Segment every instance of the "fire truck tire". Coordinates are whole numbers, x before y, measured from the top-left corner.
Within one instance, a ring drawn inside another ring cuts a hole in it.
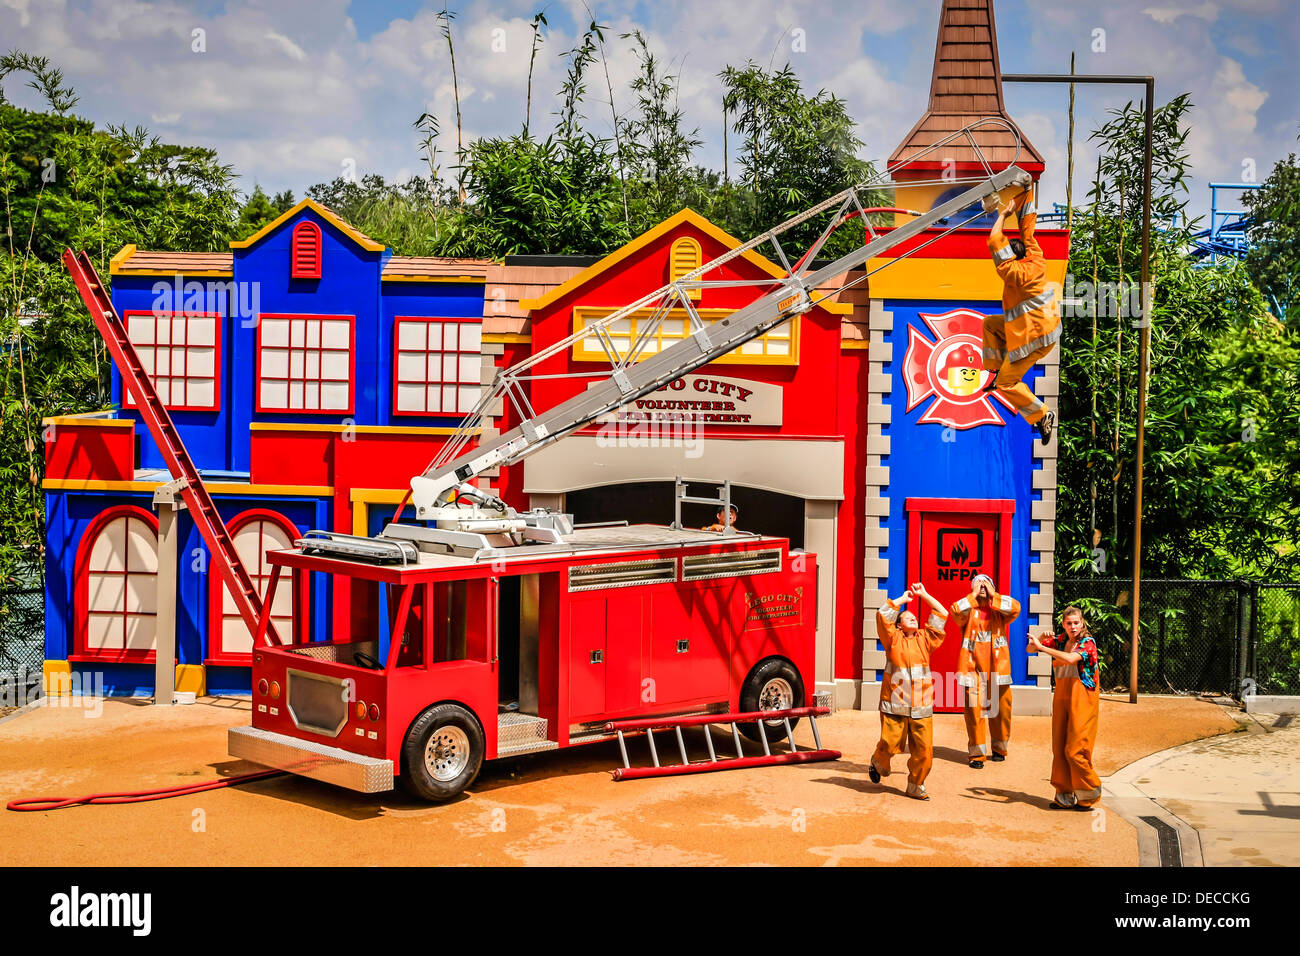
[[[407,733],[401,752],[401,782],[404,789],[412,796],[425,801],[439,802],[452,799],[472,784],[481,769],[485,751],[484,735],[478,721],[470,711],[456,704],[445,703],[431,706],[420,714]]]
[[[796,668],[784,659],[774,657],[763,660],[753,668],[742,686],[739,702],[741,712],[804,707],[804,686]],[[764,729],[769,743],[779,742],[787,737],[783,721],[765,721]],[[754,741],[761,741],[758,722],[738,724],[741,734]],[[791,730],[797,725],[797,719],[790,719]]]

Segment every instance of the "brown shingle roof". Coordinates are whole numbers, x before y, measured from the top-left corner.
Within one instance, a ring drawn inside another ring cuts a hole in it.
[[[146,274],[163,273],[231,272],[233,267],[233,253],[135,251],[124,258],[113,263],[113,274],[119,274],[137,272]]]
[[[1000,117],[1011,122],[1005,108],[992,0],[944,0],[938,33],[928,110],[889,158],[891,168],[982,117]],[[991,126],[975,131],[974,137],[985,158],[996,167],[1016,162],[1030,171],[1042,171],[1043,157],[1021,133],[1022,152],[1016,157],[1015,139],[1008,130]],[[956,141],[922,160],[939,166],[946,159],[962,163],[976,163],[980,159],[966,142]]]
[[[538,298],[583,271],[583,266],[569,265],[562,266],[514,265],[492,263],[487,267],[484,294],[484,334],[530,334],[530,313],[520,307],[519,301]]]
[[[433,257],[399,256],[394,255],[388,260],[383,269],[383,276],[447,278],[464,277],[475,279],[483,279],[495,261],[488,259],[462,259]]]

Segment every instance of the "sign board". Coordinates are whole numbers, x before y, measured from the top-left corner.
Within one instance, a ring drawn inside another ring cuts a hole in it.
[[[601,423],[689,423],[722,426],[780,426],[783,421],[783,387],[774,384],[705,374],[688,374],[596,420]]]

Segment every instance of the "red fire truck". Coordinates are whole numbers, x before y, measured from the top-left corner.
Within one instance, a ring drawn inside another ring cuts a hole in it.
[[[397,777],[409,794],[440,801],[457,795],[474,780],[485,760],[614,739],[607,722],[634,717],[788,710],[801,707],[813,672],[816,589],[816,559],[779,538],[634,525],[566,529],[552,541],[509,547],[431,549],[420,528],[389,526],[390,544],[329,534],[304,537],[296,550],[271,553],[273,590],[284,574],[330,573],[336,596],[345,588],[351,607],[351,631],[327,641],[256,647],[252,665],[253,723],[230,731],[231,755],[366,792],[389,790]],[[785,738],[786,726],[775,719],[763,729],[771,743]],[[267,594],[260,628],[265,631],[274,594]],[[758,740],[756,726],[742,723],[741,731]]]

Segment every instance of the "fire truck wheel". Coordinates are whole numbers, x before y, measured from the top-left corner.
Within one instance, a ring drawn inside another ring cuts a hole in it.
[[[457,704],[439,704],[426,709],[414,722],[406,735],[401,756],[401,781],[405,790],[418,799],[437,802],[454,798],[472,783],[481,769],[485,750],[484,736],[480,725],[472,713]]]
[[[793,709],[804,706],[804,687],[797,670],[788,661],[778,658],[768,658],[757,665],[750,673],[742,687],[739,703],[741,712]],[[763,721],[767,740],[771,743],[784,740],[786,736],[784,721]],[[738,724],[743,735],[756,742],[761,740],[758,722]],[[791,730],[797,725],[797,719],[790,719]]]

